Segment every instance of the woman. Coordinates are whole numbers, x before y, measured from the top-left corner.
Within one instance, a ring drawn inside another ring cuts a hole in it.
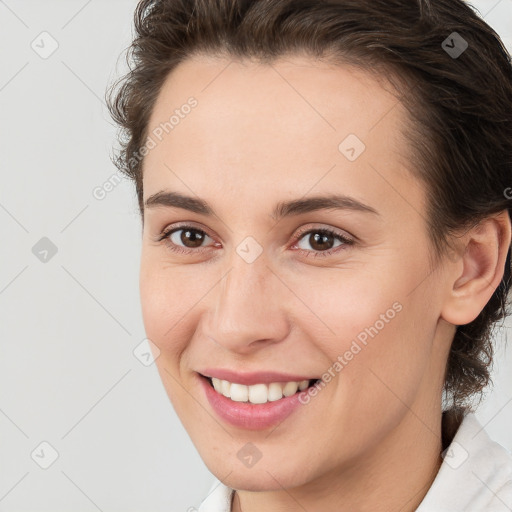
[[[136,10],[131,70],[109,96],[111,113],[124,131],[116,164],[135,182],[143,226],[140,286],[143,317],[147,335],[158,352],[157,367],[170,400],[208,468],[217,478],[200,511],[397,511],[512,510],[512,462],[508,452],[489,438],[472,411],[488,380],[492,354],[491,328],[504,314],[510,279],[512,152],[512,69],[510,58],[495,32],[463,1],[305,0],[142,0]]]

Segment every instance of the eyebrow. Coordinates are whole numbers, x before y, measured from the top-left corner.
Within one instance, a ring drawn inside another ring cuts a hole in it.
[[[272,213],[272,217],[277,220],[284,217],[303,214],[321,210],[349,210],[380,215],[373,207],[369,206],[354,198],[344,195],[332,194],[330,195],[315,196],[277,203]],[[204,200],[179,193],[170,191],[159,191],[148,198],[144,203],[145,208],[166,207],[179,208],[203,215],[208,216],[216,216],[214,209]]]

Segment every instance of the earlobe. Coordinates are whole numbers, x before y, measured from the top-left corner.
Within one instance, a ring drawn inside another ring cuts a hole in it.
[[[465,234],[461,240],[464,246],[459,260],[450,265],[450,280],[451,284],[441,314],[443,319],[455,325],[464,325],[473,321],[483,309],[492,296],[503,277],[507,255],[511,242],[511,223],[508,211],[504,211],[497,215],[485,219]]]

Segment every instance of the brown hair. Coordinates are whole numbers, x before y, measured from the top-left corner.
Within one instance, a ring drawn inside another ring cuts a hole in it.
[[[347,63],[386,79],[392,84],[410,115],[410,125],[404,128],[404,135],[410,144],[410,159],[416,175],[425,183],[428,196],[427,223],[436,258],[449,251],[449,236],[474,226],[483,219],[505,210],[510,213],[510,188],[512,184],[512,73],[511,58],[496,32],[479,17],[472,6],[460,0],[196,0],[141,0],[134,13],[135,38],[126,55],[131,70],[107,90],[107,102],[112,116],[121,128],[120,147],[113,161],[121,171],[134,180],[141,214],[143,219],[142,159],[139,152],[148,136],[148,123],[154,104],[166,77],[180,62],[195,54],[221,55],[230,58],[253,58],[267,63],[286,54],[305,54],[317,59],[330,58],[332,62]],[[496,322],[507,315],[506,304],[511,282],[511,264],[509,247],[504,277],[487,305],[473,322],[457,327],[447,364],[444,392],[453,413],[470,408],[469,399],[480,394],[489,381],[493,357],[492,330]],[[448,52],[455,46],[454,39],[467,42],[467,47],[460,56]]]

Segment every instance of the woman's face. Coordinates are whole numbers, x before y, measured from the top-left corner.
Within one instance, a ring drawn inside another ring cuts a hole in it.
[[[427,436],[427,442],[437,442],[434,435],[446,358],[453,327],[440,318],[446,285],[443,267],[430,268],[424,188],[407,169],[407,145],[400,131],[405,128],[406,112],[396,98],[364,72],[296,57],[268,65],[198,57],[183,62],[166,80],[152,112],[143,181],[145,207],[140,286],[143,315],[147,336],[161,351],[155,362],[171,402],[208,468],[232,487],[254,490],[277,489],[309,483],[328,474],[371,461],[401,442]],[[234,399],[221,395],[229,386],[225,381],[217,393],[204,375],[237,384],[228,389]],[[316,386],[293,394],[294,382],[322,379]],[[177,204],[178,195],[190,197]]]

